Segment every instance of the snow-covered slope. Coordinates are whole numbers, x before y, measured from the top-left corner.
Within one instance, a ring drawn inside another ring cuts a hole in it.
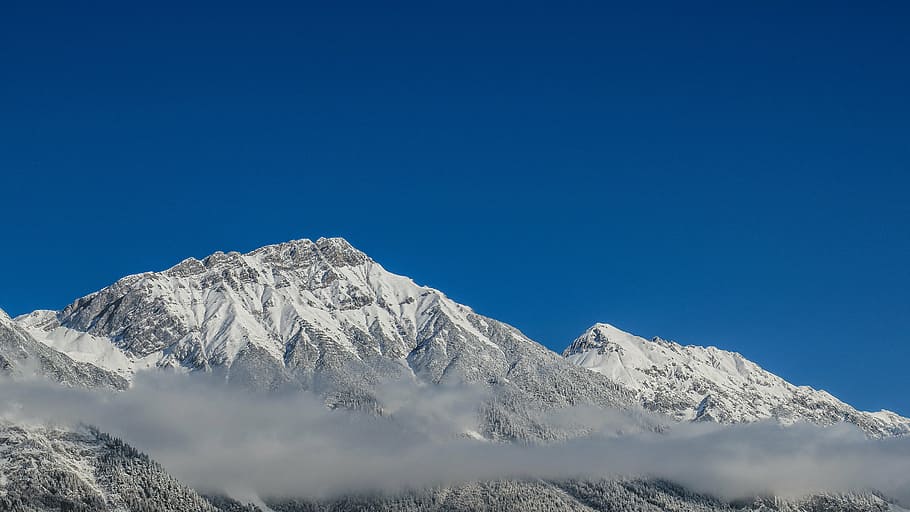
[[[570,345],[563,354],[569,361],[603,375],[634,393],[645,408],[667,414],[681,420],[715,421],[724,423],[747,422],[773,418],[785,423],[807,421],[825,425],[843,421],[854,423],[873,437],[910,434],[910,420],[888,411],[872,413],[859,411],[826,392],[803,386],[796,386],[765,370],[737,353],[721,350],[714,347],[685,346],[658,338],[648,340],[625,332],[610,325],[600,323],[590,328]]]
[[[52,349],[37,341],[27,332],[15,323],[4,311],[0,310],[0,376],[19,378],[35,376],[41,376],[69,386],[96,387],[123,389],[127,387],[127,381],[118,375],[88,363],[76,361],[64,354]]]
[[[41,341],[75,359],[102,366],[129,378],[146,368],[167,367],[185,371],[211,371],[260,390],[299,386],[325,394],[329,406],[382,409],[372,390],[377,383],[393,377],[424,383],[476,382],[496,391],[497,401],[488,408],[484,434],[490,437],[523,437],[548,438],[557,435],[535,423],[534,414],[548,407],[588,403],[604,406],[631,406],[631,398],[606,378],[577,367],[505,324],[477,314],[432,288],[417,285],[409,278],[393,274],[340,238],[316,240],[301,240],[264,247],[246,254],[218,252],[201,260],[190,258],[165,271],[128,276],[98,292],[79,299],[60,312],[39,311],[17,318],[18,323]]]

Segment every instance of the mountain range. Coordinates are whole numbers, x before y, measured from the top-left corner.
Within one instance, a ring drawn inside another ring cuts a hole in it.
[[[545,412],[579,406],[631,412],[639,430],[660,432],[678,422],[742,423],[769,420],[788,425],[803,421],[825,426],[843,422],[855,425],[872,439],[910,434],[910,420],[890,411],[862,412],[821,390],[793,385],[733,352],[634,336],[607,324],[595,324],[558,355],[507,324],[479,314],[435,290],[388,271],[342,238],[323,238],[270,245],[245,254],[217,252],[202,259],[189,258],[164,271],[130,275],[57,311],[41,310],[12,319],[0,312],[0,372],[15,379],[34,373],[68,386],[125,390],[142,372],[207,373],[257,393],[305,391],[320,395],[328,408],[350,409],[377,416],[389,414],[378,389],[389,380],[424,386],[467,384],[485,390],[476,428],[463,434],[483,440],[544,444],[585,436],[593,429],[587,422],[551,422]],[[243,506],[228,499],[206,498],[174,481],[164,469],[123,442],[90,428],[66,429],[7,423],[0,424],[0,448],[6,455],[0,486],[0,505],[27,510],[51,510],[56,495],[77,509],[240,510]],[[483,494],[503,498],[503,493],[564,501],[560,509],[611,510],[618,504],[644,499],[641,510],[720,510],[734,505],[693,495],[668,483],[630,480],[610,483],[548,482],[477,483]],[[399,499],[415,505],[413,509],[446,510],[438,493],[451,497],[467,491],[453,486],[397,498],[369,498],[378,510],[401,510]],[[831,498],[843,509],[886,510],[894,506],[873,495]],[[274,510],[347,510],[336,503],[293,501],[269,503]],[[756,503],[771,510],[799,510],[792,502]],[[129,497],[167,495],[159,501]],[[463,503],[461,508],[490,509]]]

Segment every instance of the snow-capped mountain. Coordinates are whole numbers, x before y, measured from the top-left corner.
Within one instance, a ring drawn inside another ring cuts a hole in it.
[[[263,390],[298,386],[324,394],[329,405],[380,410],[382,406],[373,395],[373,387],[387,378],[402,378],[421,383],[468,382],[481,384],[495,391],[497,399],[488,405],[483,434],[490,437],[547,439],[559,435],[536,423],[536,414],[549,407],[587,403],[603,406],[631,407],[631,398],[607,378],[575,366],[508,325],[477,314],[434,289],[415,284],[411,279],[390,273],[341,238],[296,241],[263,247],[246,254],[218,252],[201,260],[190,258],[167,270],[128,276],[104,289],[75,301],[60,312],[38,311],[16,319],[32,335],[77,360],[99,365],[128,379],[143,369],[162,367],[223,373],[230,380]]]
[[[826,425],[844,421],[855,424],[872,436],[878,437],[910,434],[910,420],[889,411],[861,412],[823,391],[804,386],[796,386],[765,370],[737,353],[721,350],[714,347],[685,346],[658,338],[648,340],[628,333],[607,324],[599,323],[590,328],[570,345],[563,354],[570,362],[608,377],[634,394],[645,408],[667,414],[680,420],[713,421],[724,423],[746,422],[773,419],[786,423],[805,421]]]

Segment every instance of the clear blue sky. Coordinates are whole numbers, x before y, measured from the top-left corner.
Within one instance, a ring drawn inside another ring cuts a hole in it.
[[[638,333],[736,350],[796,383],[822,387],[865,409],[887,407],[910,415],[910,200],[910,3],[789,2],[643,3],[621,8],[609,2],[375,2],[203,3],[69,2],[12,1],[0,6],[0,241],[0,306],[15,315],[37,308],[58,308],[129,273],[166,268],[184,258],[305,237],[344,236],[389,269],[436,288],[558,350],[596,320]]]

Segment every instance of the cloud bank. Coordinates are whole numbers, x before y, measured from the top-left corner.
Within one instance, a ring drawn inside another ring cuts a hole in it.
[[[62,388],[42,381],[0,382],[0,416],[16,421],[93,424],[148,453],[181,481],[201,490],[227,492],[236,496],[325,496],[356,491],[391,491],[450,483],[507,478],[597,478],[636,475],[664,478],[694,490],[729,499],[763,494],[796,497],[813,493],[876,489],[905,503],[910,503],[910,439],[869,440],[857,429],[847,425],[825,428],[802,424],[786,428],[770,423],[729,426],[710,424],[679,424],[663,434],[644,432],[621,436],[611,434],[637,423],[627,412],[572,409],[548,413],[548,421],[585,422],[596,430],[585,438],[547,446],[521,446],[468,439],[462,434],[475,426],[477,405],[486,396],[484,390],[391,384],[381,389],[381,399],[391,413],[383,418],[325,408],[321,400],[302,392],[263,396],[231,388],[208,378],[154,374],[141,377],[129,391],[119,393]]]

